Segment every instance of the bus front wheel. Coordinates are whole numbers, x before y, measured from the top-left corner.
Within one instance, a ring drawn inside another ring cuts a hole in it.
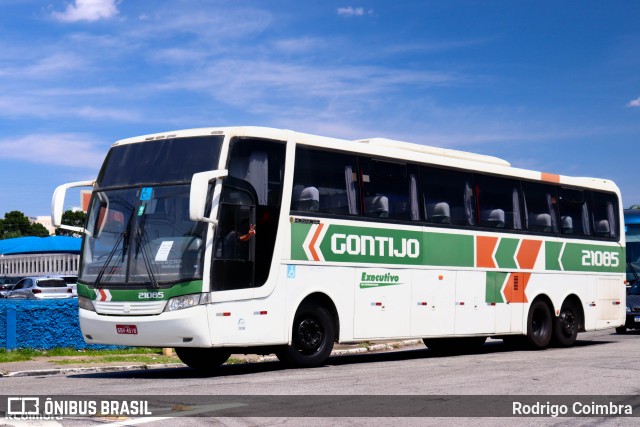
[[[552,337],[552,325],[553,321],[551,312],[548,305],[543,300],[535,300],[530,307],[528,315],[527,332],[527,340],[530,346],[534,349],[545,349],[549,344]]]
[[[293,324],[292,333],[291,344],[275,354],[283,362],[302,367],[309,367],[318,366],[324,363],[330,355],[333,348],[336,333],[333,320],[328,310],[323,307],[319,306],[306,305],[301,307],[296,314]]]
[[[230,357],[230,353],[224,349],[214,348],[175,348],[176,353],[182,362],[191,368],[201,373],[207,374],[211,374],[225,362]]]

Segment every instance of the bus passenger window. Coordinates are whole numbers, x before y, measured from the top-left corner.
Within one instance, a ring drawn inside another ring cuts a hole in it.
[[[591,230],[588,205],[585,199],[585,195],[583,190],[564,188],[560,188],[559,193],[559,212],[561,220],[561,230],[563,235],[584,236],[588,236],[592,235]]]
[[[558,226],[557,212],[558,208],[557,203],[557,187],[539,182],[522,182],[521,184],[523,195],[525,229],[535,233],[556,233],[559,231]]]
[[[357,157],[349,155],[301,147],[297,147],[294,173],[292,199],[290,207],[291,211],[304,212],[316,212],[324,214],[341,215],[357,215],[359,211],[358,201],[359,197],[357,182]]]
[[[618,237],[618,208],[617,197],[613,194],[592,191],[591,194],[591,210],[593,219],[594,235],[601,238],[612,238],[614,239]]]
[[[522,229],[522,220],[520,200],[519,182],[515,180],[505,178],[481,175],[476,175],[476,194],[480,211],[479,219],[480,221],[480,226],[490,228],[497,228],[509,230],[518,230]]]
[[[362,187],[364,195],[364,215],[373,218],[384,218],[407,221],[416,221],[420,219],[419,214],[417,190],[417,167],[410,165],[380,160],[360,158]]]
[[[475,225],[475,205],[472,187],[473,177],[471,173],[446,169],[426,167],[421,167],[420,172],[423,195],[422,194],[426,222],[433,224],[464,226]]]

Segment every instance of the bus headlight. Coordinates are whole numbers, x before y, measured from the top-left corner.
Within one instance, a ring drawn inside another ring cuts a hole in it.
[[[88,298],[80,296],[78,296],[78,304],[79,308],[86,310],[95,312],[95,308],[92,301]]]
[[[170,299],[167,304],[164,311],[174,311],[192,307],[203,304],[206,304],[210,302],[210,293],[202,293],[200,294],[194,294],[175,297]]]

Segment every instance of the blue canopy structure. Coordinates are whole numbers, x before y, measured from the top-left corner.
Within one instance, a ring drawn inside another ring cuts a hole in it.
[[[24,237],[2,240],[0,240],[0,254],[5,255],[28,254],[63,253],[79,254],[80,252],[82,239],[65,236],[51,236],[47,237]]]

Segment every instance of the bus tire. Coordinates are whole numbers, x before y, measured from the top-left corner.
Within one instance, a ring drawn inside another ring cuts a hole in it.
[[[328,310],[324,307],[311,305],[303,305],[298,310],[293,321],[291,344],[280,351],[276,352],[276,356],[282,361],[291,365],[301,367],[312,367],[322,365],[328,358],[332,351],[336,334],[334,322]]]
[[[175,348],[176,353],[182,362],[199,373],[208,374],[214,373],[230,356],[230,352],[220,348]]]
[[[527,340],[530,347],[534,349],[543,349],[548,346],[552,338],[553,322],[552,315],[548,305],[542,300],[537,300],[532,303],[529,310],[527,324]]]
[[[616,333],[619,334],[625,334],[627,329],[625,325],[618,327],[615,328]]]
[[[563,347],[570,347],[574,345],[577,339],[580,320],[578,311],[572,302],[565,302],[561,309],[560,315],[553,320],[553,341],[556,346]]]

